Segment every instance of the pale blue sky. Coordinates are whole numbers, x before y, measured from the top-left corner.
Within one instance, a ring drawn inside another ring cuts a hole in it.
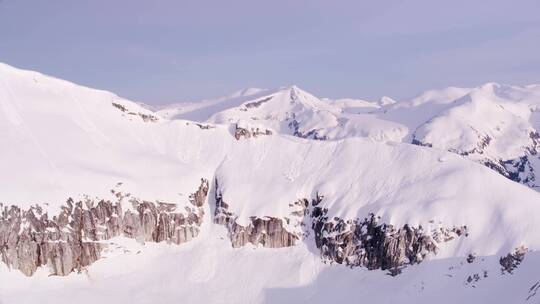
[[[281,1],[232,1],[52,0],[0,0],[0,61],[19,67],[36,70],[92,87],[110,90],[122,96],[147,103],[163,103],[195,100],[225,95],[241,88],[252,87],[271,88],[295,84],[321,97],[354,97],[372,99],[387,95],[397,98],[407,98],[427,89],[450,86],[472,86],[491,81],[514,84],[540,83],[540,0],[500,0],[342,1]]]

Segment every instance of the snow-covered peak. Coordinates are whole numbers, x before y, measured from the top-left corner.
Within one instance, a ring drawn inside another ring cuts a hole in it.
[[[221,124],[235,123],[239,121],[251,121],[258,124],[264,124],[267,128],[275,130],[280,133],[294,135],[302,137],[318,138],[321,139],[325,137],[326,129],[330,127],[336,127],[339,123],[338,119],[342,109],[333,104],[322,100],[296,86],[289,86],[267,94],[261,95],[244,102],[238,106],[213,114],[208,120],[209,122]]]

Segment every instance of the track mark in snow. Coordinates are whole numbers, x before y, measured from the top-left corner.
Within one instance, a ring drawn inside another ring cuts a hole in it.
[[[35,137],[30,128],[25,125],[24,121],[13,104],[7,101],[10,100],[17,100],[10,87],[4,82],[2,82],[2,85],[5,90],[4,96],[0,95],[0,105],[5,114],[6,114],[7,118],[12,124],[20,127],[22,132],[27,135],[30,140],[37,150],[43,157],[49,165],[51,169],[52,173],[51,181],[56,183],[63,184],[60,178],[60,171],[58,168],[45,151],[42,146]]]
[[[529,293],[526,299],[526,301],[528,301],[532,298],[536,296],[537,293],[540,288],[540,281],[538,281],[529,289]]]
[[[10,100],[14,100],[13,95],[10,89],[5,82],[2,82],[4,90],[0,90],[0,102],[0,106],[6,117],[9,122],[14,125],[18,126],[23,124],[23,121],[19,114],[17,110]]]

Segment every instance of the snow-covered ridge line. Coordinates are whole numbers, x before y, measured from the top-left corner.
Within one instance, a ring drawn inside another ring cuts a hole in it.
[[[353,137],[365,137],[379,141],[405,142],[453,152],[493,169],[511,180],[522,183],[532,188],[537,188],[536,173],[540,168],[536,141],[540,122],[538,115],[540,107],[540,85],[516,86],[488,83],[475,88],[462,88],[450,87],[445,89],[428,91],[413,99],[398,102],[386,96],[378,102],[349,99],[321,99],[294,86],[271,91],[263,91],[263,95],[248,96],[239,103],[228,102],[227,98],[219,100],[211,107],[201,104],[197,111],[200,115],[192,115],[189,110],[177,117],[221,124],[240,124],[276,133],[318,140],[336,140]]]

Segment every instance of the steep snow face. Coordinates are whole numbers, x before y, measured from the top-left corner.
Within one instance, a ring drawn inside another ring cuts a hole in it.
[[[110,189],[120,182],[124,191],[132,193],[143,199],[158,200],[187,204],[189,194],[199,186],[201,177],[211,179],[213,172],[213,163],[217,163],[222,157],[219,153],[199,149],[203,142],[212,142],[219,152],[220,139],[229,137],[209,135],[216,132],[228,133],[226,129],[220,131],[216,129],[208,130],[195,137],[188,135],[201,129],[196,125],[181,121],[170,122],[161,120],[153,113],[130,101],[121,98],[111,93],[87,88],[32,72],[15,69],[6,65],[0,65],[0,142],[2,148],[0,154],[0,202],[27,207],[31,204],[39,204],[56,208],[68,198],[86,194],[107,198],[111,196]],[[212,165],[206,166],[192,159],[203,159]],[[216,138],[211,141],[207,136]],[[53,214],[60,212],[55,209]]]

